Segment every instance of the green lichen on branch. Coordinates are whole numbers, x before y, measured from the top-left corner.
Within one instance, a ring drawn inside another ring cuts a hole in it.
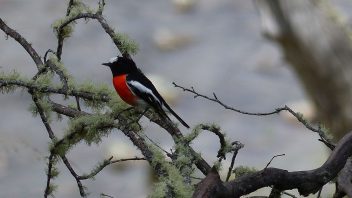
[[[249,174],[256,172],[257,172],[257,169],[253,168],[254,167],[243,166],[239,166],[237,167],[233,170],[233,174],[234,173],[236,178]]]
[[[86,106],[96,110],[98,110],[102,108],[107,105],[107,102],[105,102],[97,99],[100,98],[102,97],[100,96],[105,96],[105,97],[110,99],[112,98],[116,98],[116,94],[112,88],[106,84],[99,84],[95,83],[92,81],[87,81],[83,83],[76,86],[78,91],[87,92],[93,93],[93,99],[88,99],[82,98]]]
[[[103,168],[111,163],[111,161],[112,157],[108,159],[106,159],[103,161],[98,163],[93,169],[90,173],[86,174],[82,174],[81,178],[94,179],[94,176],[100,172]]]
[[[55,21],[52,25],[52,27],[55,33],[58,38],[60,37],[63,39],[70,37],[73,31],[74,27],[74,22],[69,23],[71,24],[66,24],[70,21],[78,16],[79,14],[84,13],[93,13],[94,11],[82,2],[78,0],[74,0],[70,8],[69,9],[68,15],[62,18]]]
[[[53,141],[53,143],[50,150],[55,153],[61,156],[65,155],[68,151],[71,148],[82,140],[83,140],[89,145],[93,143],[97,144],[100,143],[103,137],[108,135],[114,127],[114,120],[109,115],[101,114],[93,114],[91,115],[81,116],[70,120],[68,129],[67,128],[65,137],[58,141]]]
[[[51,183],[49,185],[47,194],[52,196],[55,197],[53,195],[56,190],[57,190],[58,186],[58,185]]]
[[[124,33],[115,33],[112,39],[118,43],[122,43],[121,44],[119,48],[121,54],[129,54],[136,55],[139,49],[138,45],[134,40],[130,39],[128,35]]]
[[[7,74],[4,72],[0,72],[0,93],[11,93],[16,90],[17,86],[15,86],[17,85],[7,84],[8,81],[16,81],[21,80],[21,77],[19,73],[15,70],[14,69],[11,73]]]
[[[174,149],[175,147],[174,158],[173,163],[180,172],[182,176],[184,179],[184,183],[189,184],[191,183],[191,179],[190,176],[194,173],[193,164],[196,160],[197,162],[197,157],[193,155],[193,154],[190,147],[188,146],[188,142],[182,138],[180,139],[175,140],[175,144]]]
[[[58,160],[57,156],[51,155],[47,158],[48,160],[47,165],[46,174],[48,178],[47,179],[47,186],[45,192],[45,197],[51,195],[49,196],[53,196],[54,191],[56,191],[57,187],[57,185],[56,185],[51,182],[50,181],[58,177],[59,173],[59,171],[57,167],[56,167]]]
[[[159,182],[155,184],[153,192],[149,197],[156,198],[166,197],[171,194],[174,197],[180,198],[187,197],[191,197],[194,189],[191,185],[187,185],[184,181],[182,174],[178,168],[173,164],[167,161],[164,156],[160,149],[153,145],[148,145],[149,149],[153,154],[153,158],[151,164],[154,169],[160,169],[164,174],[159,177]]]
[[[114,121],[109,115],[93,114],[94,115],[82,116],[72,120],[69,124],[69,127],[67,131],[69,133],[78,133],[82,131],[80,130],[84,130],[84,136],[80,137],[88,144],[94,143],[98,144],[101,140],[101,138],[109,134],[111,130],[113,127]]]
[[[51,55],[48,60],[48,64],[52,65],[51,66],[51,70],[59,75],[60,79],[61,79],[62,83],[67,83],[68,89],[67,91],[72,91],[72,87],[75,85],[75,81],[74,80],[67,70],[63,63],[56,57],[58,56],[52,55]],[[64,85],[63,86],[64,88]]]
[[[226,154],[231,152],[233,151],[233,147],[230,141],[226,138],[226,134],[221,132],[221,127],[213,123],[209,123],[211,124],[199,124],[194,127],[191,133],[185,136],[184,139],[184,140],[186,143],[190,143],[196,138],[204,131],[209,131],[213,133],[218,136],[220,143],[220,149],[219,149],[217,157],[223,159],[225,159]]]
[[[52,122],[52,113],[53,113],[51,104],[47,97],[45,96],[39,96],[39,94],[35,93],[32,94],[36,94],[37,98],[37,102],[44,114],[49,124],[50,123]],[[31,103],[28,109],[32,114],[34,117],[38,116],[39,112],[39,111],[36,104],[34,102],[32,103]]]

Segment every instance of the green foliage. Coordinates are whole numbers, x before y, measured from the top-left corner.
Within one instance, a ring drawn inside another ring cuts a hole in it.
[[[117,43],[121,43],[121,47],[120,45],[119,49],[122,54],[128,53],[133,55],[137,54],[137,53],[139,49],[138,45],[135,41],[130,39],[128,35],[123,33],[115,33],[115,34],[112,38],[113,40],[119,42]]]
[[[235,173],[236,178],[252,173],[257,172],[257,170],[256,169],[252,167],[243,166],[240,166],[236,167],[233,171],[233,173]]]

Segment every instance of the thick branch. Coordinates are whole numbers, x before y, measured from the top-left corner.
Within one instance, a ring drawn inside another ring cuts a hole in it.
[[[328,182],[335,178],[346,163],[347,159],[352,155],[352,131],[342,138],[325,163],[320,167],[314,170],[290,172],[281,169],[273,168],[267,168],[255,173],[246,175],[232,181],[223,184],[228,190],[228,196],[239,197],[245,195],[263,187],[269,186],[273,186],[280,191],[292,189],[298,189],[300,194],[306,196],[312,193],[318,192],[320,188]]]
[[[338,190],[344,192],[348,197],[352,197],[352,158],[349,158],[345,166],[341,171],[338,176],[337,180]]]

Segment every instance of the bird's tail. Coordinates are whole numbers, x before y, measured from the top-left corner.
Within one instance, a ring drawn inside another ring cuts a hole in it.
[[[181,122],[181,124],[187,128],[190,128],[188,124],[179,117],[171,108],[165,101],[163,105],[167,110],[168,111],[174,116],[174,117],[178,119],[179,122]],[[165,116],[169,119],[170,119],[166,114],[164,111]]]

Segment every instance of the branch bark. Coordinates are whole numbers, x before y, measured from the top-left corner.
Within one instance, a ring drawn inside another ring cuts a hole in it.
[[[298,171],[290,172],[286,170],[275,168],[266,168],[260,171],[237,178],[229,182],[222,183],[226,190],[221,192],[220,194],[212,194],[212,196],[239,197],[250,193],[264,187],[272,186],[276,189],[281,191],[293,189],[298,189],[299,193],[304,196],[308,196],[309,194],[318,192],[320,188],[337,176],[340,171],[345,165],[347,160],[352,154],[352,132],[350,132],[340,140],[333,151],[330,156],[322,166],[316,169],[304,171]],[[219,182],[207,187],[210,188],[219,188]],[[213,190],[208,188],[208,191],[217,192]],[[200,187],[196,189],[201,189]]]

